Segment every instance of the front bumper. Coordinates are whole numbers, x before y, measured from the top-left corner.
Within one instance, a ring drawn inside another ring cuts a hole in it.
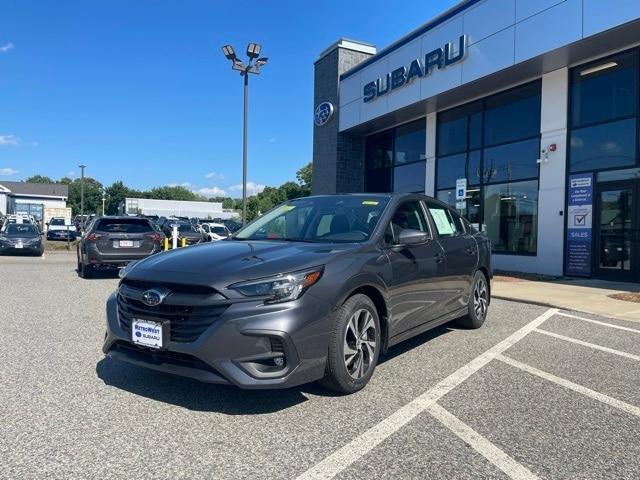
[[[137,346],[131,342],[130,331],[120,320],[116,292],[107,301],[107,330],[102,352],[108,357],[156,370],[188,377],[209,383],[232,384],[245,389],[272,388],[286,388],[318,380],[324,376],[331,320],[330,307],[307,293],[297,301],[274,305],[263,305],[255,301],[231,303],[221,315],[192,342],[168,340],[165,349],[155,350]],[[273,366],[272,360],[277,357],[284,357],[284,366]]]
[[[77,237],[76,233],[71,231],[67,233],[66,231],[48,231],[46,235],[47,240],[75,240]]]
[[[36,255],[41,256],[44,252],[44,246],[41,244],[35,246],[29,245],[25,245],[21,248],[17,248],[11,245],[0,246],[0,255]]]

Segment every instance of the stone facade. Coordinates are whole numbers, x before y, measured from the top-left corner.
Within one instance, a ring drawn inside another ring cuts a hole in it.
[[[313,147],[313,194],[322,194],[362,192],[363,186],[364,137],[339,133],[339,75],[371,56],[376,50],[371,46],[341,39],[325,51],[315,63],[314,82],[314,107],[323,102],[331,102],[334,107],[334,114],[328,123],[319,127],[314,124]]]

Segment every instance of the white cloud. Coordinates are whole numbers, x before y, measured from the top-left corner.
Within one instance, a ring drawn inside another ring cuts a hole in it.
[[[256,195],[261,192],[266,188],[266,185],[260,184],[253,182],[247,182],[247,196]],[[230,186],[229,189],[231,191],[238,192],[236,191],[242,192],[243,187],[242,184]]]
[[[194,190],[193,191],[198,194],[202,195],[206,197],[210,197],[227,196],[227,192],[223,189],[213,186],[215,187],[206,187]]]
[[[224,175],[220,174],[216,172],[210,172],[206,174],[205,173],[205,178],[210,179],[221,180],[225,178]]]
[[[184,182],[180,183],[171,183],[166,186],[172,187],[176,187],[191,188],[192,186],[193,185],[189,182]]]
[[[13,135],[0,135],[0,146],[16,146],[19,144],[20,140],[17,136]]]
[[[11,42],[7,43],[7,44],[0,46],[0,53],[5,53],[15,48],[15,45]]]
[[[68,171],[66,174],[66,176],[70,178],[74,178],[76,176],[76,172],[72,170],[73,171]]]
[[[18,172],[17,170],[10,168],[0,168],[0,176],[11,176],[17,174]]]

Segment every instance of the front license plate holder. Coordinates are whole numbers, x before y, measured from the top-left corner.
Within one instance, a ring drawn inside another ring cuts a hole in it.
[[[166,348],[168,343],[170,325],[168,321],[161,322],[147,319],[135,318],[131,324],[131,342],[137,345],[157,350],[161,350]]]

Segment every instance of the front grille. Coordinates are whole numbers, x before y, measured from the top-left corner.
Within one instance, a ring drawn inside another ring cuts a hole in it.
[[[218,375],[218,372],[206,363],[196,357],[183,353],[168,351],[156,351],[119,341],[114,344],[112,349],[128,355],[135,359],[158,365],[164,364],[168,364],[190,368],[209,371]]]
[[[170,340],[175,342],[188,343],[197,340],[202,333],[219,318],[228,307],[228,304],[222,304],[199,306],[174,305],[163,303],[155,307],[149,307],[140,301],[118,294],[118,303],[119,318],[121,327],[130,335],[132,320],[138,318],[143,319],[170,320]]]

